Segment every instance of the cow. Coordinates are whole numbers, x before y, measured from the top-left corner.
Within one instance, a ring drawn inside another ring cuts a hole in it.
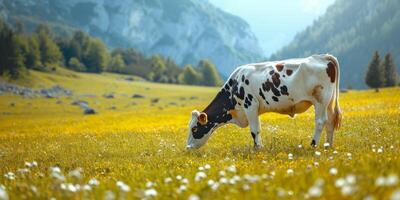
[[[326,142],[333,146],[333,137],[334,131],[340,128],[342,115],[339,103],[339,85],[340,73],[338,60],[334,56],[327,54],[315,55],[305,58],[301,58],[250,64],[237,67],[212,101],[202,112],[195,110],[192,111],[189,123],[187,149],[197,149],[204,145],[209,138],[216,129],[226,124],[234,124],[242,128],[250,126],[250,132],[253,139],[255,149],[259,149],[263,147],[260,135],[260,115],[267,112],[273,112],[282,114],[286,114],[293,118],[296,114],[305,112],[312,104],[315,109],[315,128],[311,146],[315,147],[319,143],[320,135],[325,126],[327,134]]]

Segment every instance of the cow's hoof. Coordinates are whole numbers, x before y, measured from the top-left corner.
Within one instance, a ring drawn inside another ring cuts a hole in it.
[[[254,148],[255,152],[256,151],[263,149],[265,147],[262,145],[255,145]]]
[[[311,143],[311,147],[315,147],[314,148],[318,145],[316,145],[316,141],[313,139]]]

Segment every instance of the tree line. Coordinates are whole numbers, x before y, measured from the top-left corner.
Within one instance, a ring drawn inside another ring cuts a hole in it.
[[[64,67],[74,71],[94,73],[109,72],[138,76],[149,81],[165,83],[184,84],[194,85],[217,86],[222,84],[221,78],[214,64],[208,60],[201,60],[197,66],[186,65],[182,68],[169,58],[165,58],[159,55],[155,55],[147,57],[140,52],[132,48],[116,48],[110,51],[101,39],[92,37],[83,31],[77,30],[70,37],[58,35],[52,31],[50,27],[44,24],[38,25],[33,33],[27,33],[24,29],[22,23],[16,22],[13,28],[0,18],[0,75],[16,79],[22,74],[28,74],[28,69],[44,71],[53,71],[60,67]]]
[[[367,67],[367,71],[366,73],[365,80],[366,84],[371,88],[375,88],[378,92],[378,88],[383,87],[389,87],[396,86],[398,77],[397,76],[396,67],[393,61],[393,59],[391,53],[388,53],[385,55],[383,60],[381,60],[380,55],[378,51],[375,51]]]

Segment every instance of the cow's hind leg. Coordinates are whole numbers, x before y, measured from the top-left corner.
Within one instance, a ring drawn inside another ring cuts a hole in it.
[[[251,105],[246,108],[245,106],[245,110],[246,116],[247,117],[250,127],[251,134],[254,142],[254,148],[257,149],[261,149],[263,146],[261,141],[260,132],[260,121],[258,113],[258,104],[253,100],[253,101]]]
[[[326,91],[331,91],[327,88],[325,88],[321,86],[316,86],[313,91],[313,95],[315,99],[314,105],[315,109],[315,125],[314,136],[311,143],[311,146],[315,147],[319,142],[321,134],[322,131],[328,119],[328,107],[331,97],[331,93]]]
[[[315,147],[319,142],[321,134],[322,131],[327,120],[327,106],[320,103],[316,103],[315,105],[314,103],[315,111],[315,124],[314,135],[311,144],[311,146]]]

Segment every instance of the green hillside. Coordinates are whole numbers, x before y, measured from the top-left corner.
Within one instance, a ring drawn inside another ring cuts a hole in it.
[[[334,4],[328,8],[326,14],[321,17],[310,26],[303,31],[299,33],[291,43],[273,55],[271,59],[308,56],[315,53],[331,53],[338,57],[341,65],[341,79],[343,87],[351,86],[355,88],[365,88],[364,82],[365,68],[375,50],[378,50],[382,55],[388,52],[391,52],[398,67],[400,66],[400,1],[396,0],[383,0],[379,1],[373,0],[354,0],[350,1],[342,0],[337,0]]]

